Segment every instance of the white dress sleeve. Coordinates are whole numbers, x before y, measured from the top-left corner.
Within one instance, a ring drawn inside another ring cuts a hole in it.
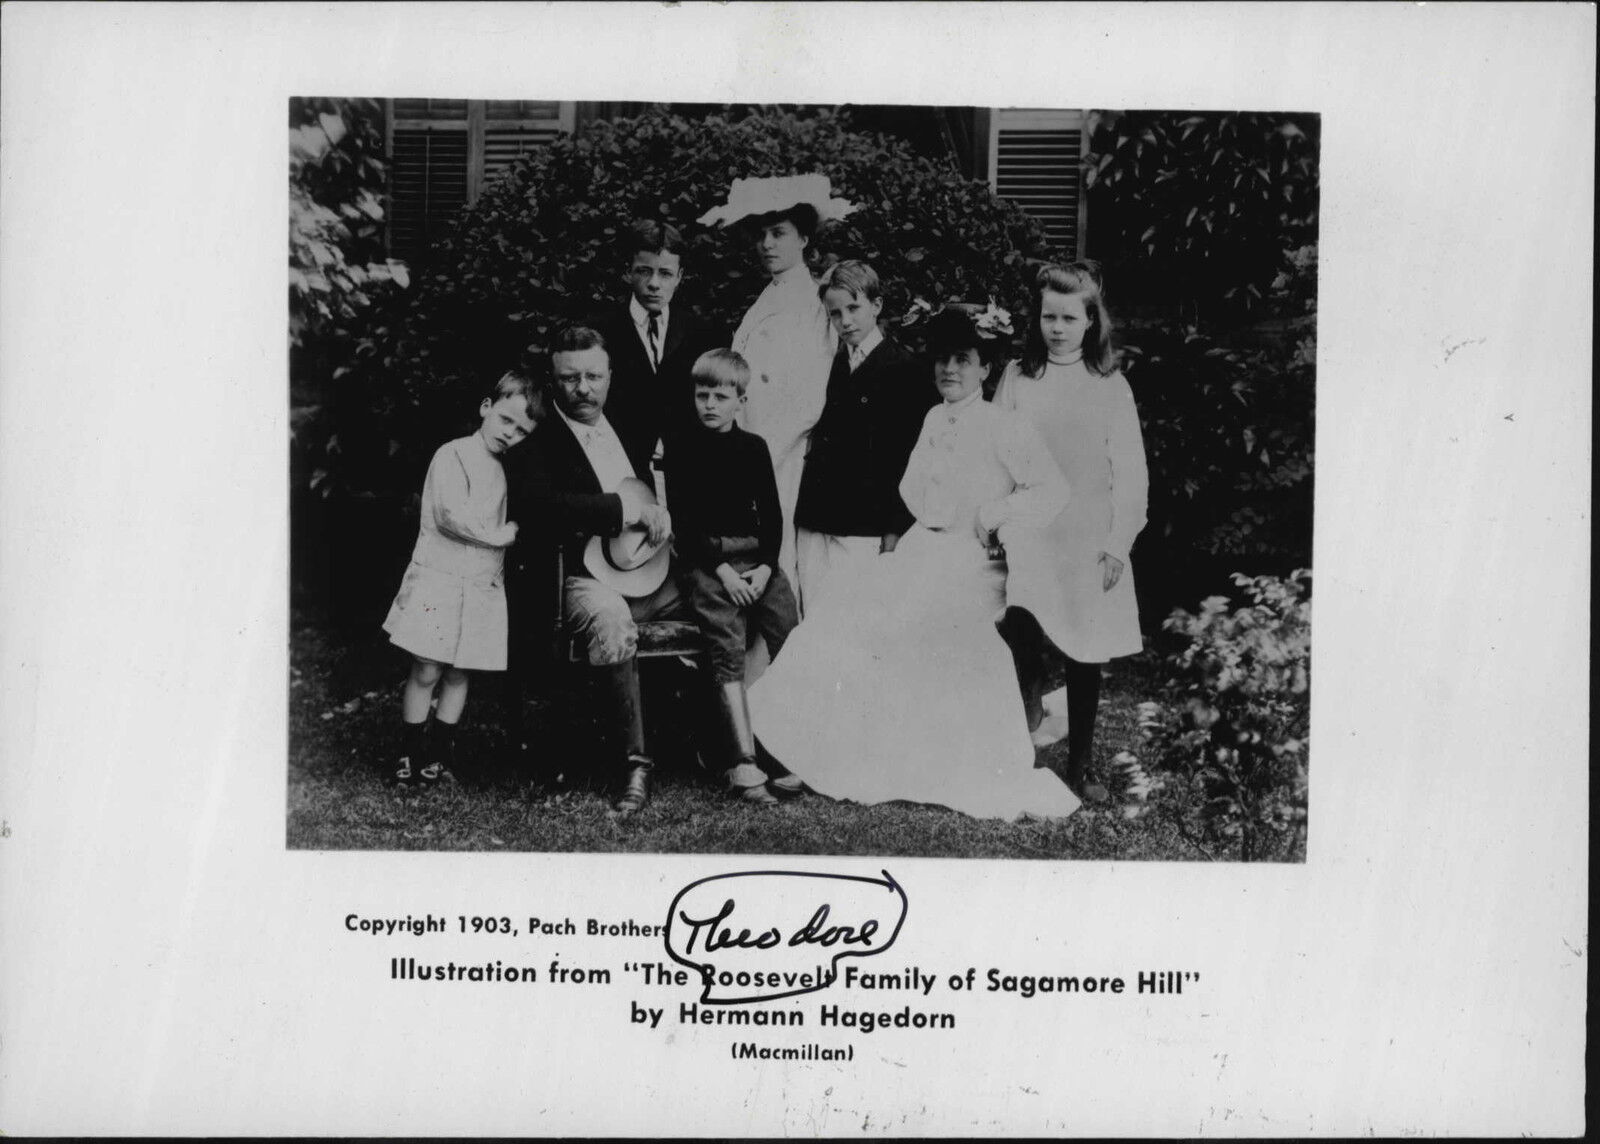
[[[1068,483],[1039,434],[1030,424],[1015,414],[1007,413],[997,420],[997,453],[1016,486],[1011,493],[984,506],[980,514],[980,524],[992,530],[1007,525],[1036,528],[1044,528],[1065,508],[1070,494]]]
[[[902,501],[917,520],[926,523],[926,513],[925,496],[929,485],[932,457],[929,442],[928,419],[926,417],[898,487]]]
[[[487,548],[506,548],[514,541],[517,532],[512,525],[488,520],[471,505],[470,484],[463,459],[452,445],[447,445],[436,452],[425,481],[425,500],[431,495],[434,523],[439,532],[461,542]]]
[[[1148,472],[1140,425],[1131,390],[1120,372],[1105,380],[1112,390],[1107,446],[1111,472],[1112,519],[1107,542],[1107,552],[1125,564],[1128,560],[1130,548],[1147,522]]]

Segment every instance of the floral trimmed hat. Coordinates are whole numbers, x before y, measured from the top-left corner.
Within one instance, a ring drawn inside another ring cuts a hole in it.
[[[976,348],[987,358],[1004,351],[1014,332],[1010,314],[990,299],[987,305],[956,302],[946,304],[928,320],[924,337],[930,350],[940,352],[955,349]],[[917,303],[921,303],[922,313],[930,307],[919,298],[913,305],[913,314],[920,312]]]
[[[902,323],[909,326],[931,315],[928,325],[930,330],[936,327],[943,331],[965,330],[964,335],[982,341],[991,341],[1012,336],[1015,332],[1012,323],[1011,314],[991,298],[986,305],[977,303],[949,302],[936,311],[924,299],[917,297]]]
[[[812,174],[735,179],[728,193],[727,200],[698,218],[700,224],[725,226],[750,217],[784,212],[805,205],[815,211],[820,222],[834,221],[843,218],[855,209],[855,205],[842,198],[833,197],[830,181],[825,174]]]

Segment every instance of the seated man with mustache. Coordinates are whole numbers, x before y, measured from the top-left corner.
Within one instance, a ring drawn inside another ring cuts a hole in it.
[[[646,750],[637,659],[637,622],[681,615],[684,604],[671,574],[650,594],[629,599],[598,580],[585,568],[583,553],[590,536],[615,537],[631,525],[645,529],[650,546],[662,543],[671,533],[670,516],[638,487],[653,488],[649,464],[654,438],[633,437],[632,450],[604,415],[611,382],[609,353],[604,337],[592,328],[572,325],[556,334],[549,352],[555,413],[538,428],[511,485],[511,501],[527,524],[515,555],[520,568],[514,590],[513,625],[538,624],[550,612],[542,603],[542,587],[550,582],[557,546],[566,553],[561,608],[566,626],[587,641],[587,660],[598,686],[608,762],[621,777],[622,794],[613,805],[624,817],[640,810],[648,800],[652,761]]]

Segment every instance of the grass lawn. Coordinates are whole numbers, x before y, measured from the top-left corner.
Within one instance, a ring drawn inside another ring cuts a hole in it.
[[[408,661],[378,630],[352,630],[296,612],[292,621],[287,845],[293,849],[458,850],[795,854],[1127,860],[1205,860],[1210,856],[1186,838],[1162,804],[1177,792],[1159,792],[1149,812],[1129,819],[1117,803],[1084,807],[1065,821],[1010,823],[982,820],[930,806],[895,804],[866,807],[809,797],[768,810],[724,801],[713,778],[698,768],[678,720],[651,729],[658,763],[654,797],[644,811],[622,823],[609,814],[608,790],[588,781],[585,745],[592,741],[581,693],[560,688],[529,702],[533,768],[566,775],[560,784],[530,781],[527,764],[511,765],[496,676],[475,677],[458,748],[461,781],[414,793],[385,783],[397,742],[399,692]],[[1136,741],[1135,706],[1148,695],[1151,666],[1140,658],[1120,661],[1107,673],[1095,750],[1098,774],[1108,776],[1110,758]],[[645,666],[646,706],[652,713],[682,711],[692,681],[686,668],[654,660]]]

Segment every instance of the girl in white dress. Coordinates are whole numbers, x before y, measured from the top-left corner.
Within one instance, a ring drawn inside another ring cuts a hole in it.
[[[749,692],[753,726],[762,746],[819,794],[866,803],[903,800],[943,805],[978,817],[1066,816],[1079,801],[1052,771],[1036,769],[1023,708],[1010,671],[1010,656],[995,627],[1004,603],[1003,568],[988,556],[987,541],[996,530],[1003,539],[1051,520],[1067,501],[1067,486],[1040,439],[1024,421],[984,401],[980,387],[998,359],[998,339],[985,338],[966,309],[949,308],[929,326],[935,381],[944,400],[928,413],[899,490],[917,520],[892,552],[842,571],[844,578],[793,631],[783,653]]]
[[[794,512],[810,431],[820,416],[837,340],[805,258],[820,224],[845,216],[853,205],[833,197],[827,176],[811,175],[734,180],[726,203],[701,216],[701,223],[737,224],[745,240],[751,242],[770,281],[742,319],[730,347],[745,358],[751,369],[751,382],[739,424],[764,439],[771,454],[783,519],[779,565],[791,583],[797,583]]]
[[[480,405],[478,432],[443,444],[431,460],[422,491],[419,533],[410,563],[383,626],[394,644],[414,656],[402,698],[403,743],[393,779],[402,784],[437,782],[452,766],[456,730],[466,702],[469,670],[505,671],[507,663],[508,619],[502,572],[505,550],[517,537],[517,524],[506,520],[507,484],[500,458],[531,432],[545,411],[535,381],[519,373],[507,372]],[[428,757],[427,722],[436,687],[438,691],[433,758]]]
[[[1088,775],[1103,662],[1143,649],[1129,551],[1146,521],[1148,475],[1139,421],[1130,388],[1118,369],[1111,341],[1111,324],[1095,268],[1089,263],[1044,266],[1035,281],[1033,314],[1021,359],[1009,364],[996,390],[995,404],[1020,414],[1038,430],[1073,490],[1073,499],[1042,533],[1030,533],[1008,544],[1007,612],[1002,628],[1012,648],[1032,727],[1038,727],[1046,641],[1065,658],[1068,729],[1067,779],[1079,794],[1099,802],[1107,792]]]

